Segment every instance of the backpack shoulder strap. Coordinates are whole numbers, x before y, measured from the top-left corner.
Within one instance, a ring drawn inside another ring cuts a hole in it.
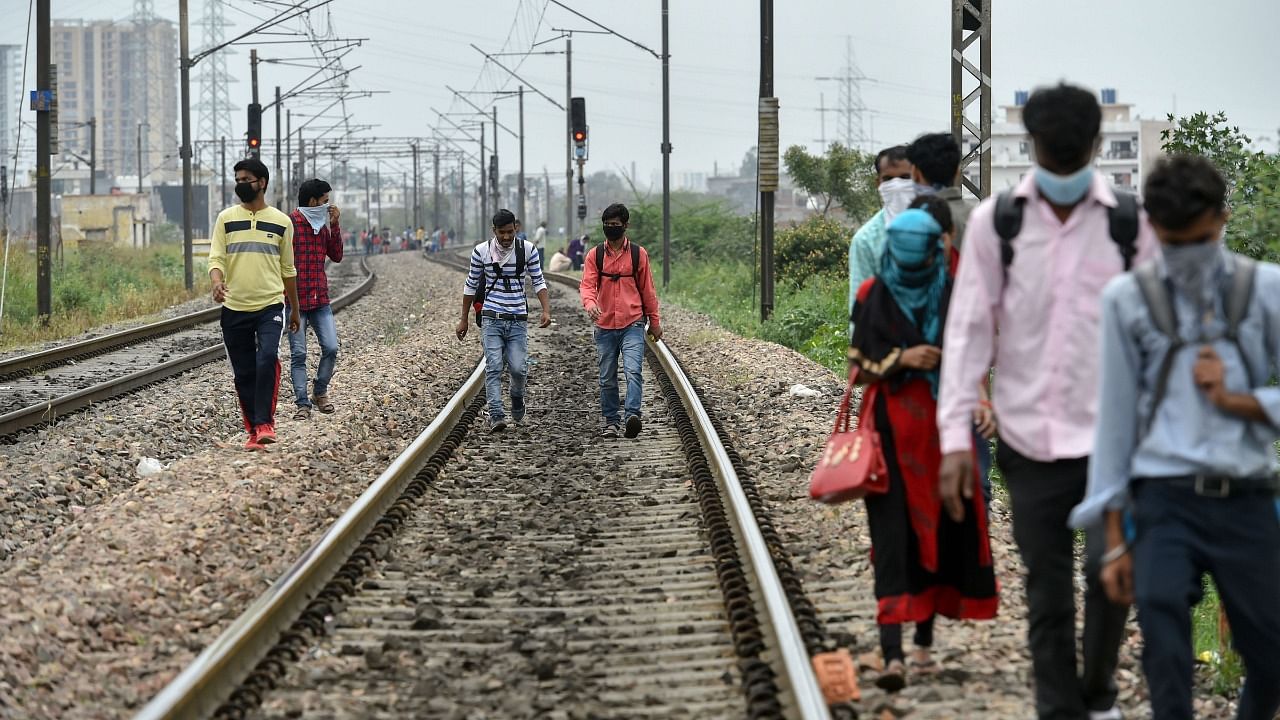
[[[647,308],[645,307],[643,294],[640,290],[640,255],[641,247],[633,241],[629,242],[632,267],[632,275],[638,294],[640,294],[642,310],[642,321],[648,317]]]
[[[515,275],[517,279],[522,279],[527,265],[525,241],[519,239],[516,244],[516,260]]]
[[[1185,344],[1178,332],[1176,314],[1173,303],[1173,299],[1168,286],[1160,275],[1156,263],[1152,261],[1141,265],[1132,272],[1145,305],[1153,323],[1159,331],[1170,340],[1170,346],[1161,361],[1149,411],[1139,438],[1139,442],[1148,433],[1167,391],[1168,380],[1175,355]]]
[[[1239,328],[1246,314],[1252,297],[1257,264],[1254,260],[1243,255],[1235,254],[1233,258],[1235,267],[1231,282],[1227,290],[1224,306],[1228,328],[1228,333],[1233,339],[1237,337]]]
[[[1015,196],[1012,190],[1004,190],[998,194],[994,214],[994,226],[1001,242],[1001,256],[1002,264],[1006,274],[1012,262],[1014,253],[1013,240],[1019,234],[1022,224],[1025,199]]]
[[[1144,302],[1153,323],[1160,332],[1175,342],[1181,342],[1177,326],[1177,321],[1172,296],[1166,283],[1159,273],[1157,263],[1147,262],[1138,267],[1133,273]]]
[[[1118,205],[1108,209],[1109,232],[1112,239],[1117,245],[1124,263],[1126,273],[1132,269],[1133,260],[1137,253],[1136,241],[1139,229],[1138,200],[1136,194],[1130,192],[1117,190],[1114,194]]]
[[[592,251],[588,251],[594,253],[594,262],[597,273],[597,291],[602,285],[604,261],[604,244],[599,244]]]

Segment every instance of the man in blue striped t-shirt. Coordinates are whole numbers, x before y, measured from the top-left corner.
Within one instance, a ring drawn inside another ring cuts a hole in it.
[[[516,218],[508,209],[500,209],[492,218],[494,238],[476,246],[471,255],[469,273],[464,285],[462,315],[455,331],[461,341],[468,333],[470,312],[478,294],[483,290],[481,337],[486,361],[486,397],[489,407],[488,429],[491,433],[504,429],[506,424],[501,392],[501,379],[504,363],[509,371],[513,423],[519,424],[525,415],[524,393],[527,374],[527,329],[528,311],[523,278],[528,275],[541,306],[540,327],[545,328],[551,324],[549,297],[538,251],[526,240],[516,241]]]

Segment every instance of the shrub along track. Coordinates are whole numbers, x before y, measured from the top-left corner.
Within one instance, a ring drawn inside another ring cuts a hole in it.
[[[597,438],[592,330],[568,300],[555,298],[560,323],[550,331],[531,330],[530,414],[521,426],[495,435],[483,432],[482,364],[437,419],[293,568],[138,717],[184,717],[216,710],[219,717],[460,717],[471,716],[644,717],[831,717],[812,674],[809,655],[826,641],[767,522],[757,526],[750,487],[739,486],[732,459],[674,359],[662,343],[649,343],[644,432],[637,440]],[[854,717],[850,705],[833,708],[835,717]]]

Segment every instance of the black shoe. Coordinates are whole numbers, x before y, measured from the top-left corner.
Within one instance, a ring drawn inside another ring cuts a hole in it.
[[[494,433],[506,429],[506,423],[504,419],[490,417],[487,423],[487,428],[489,433]]]
[[[617,423],[607,423],[603,426],[600,437],[612,439],[616,439],[619,435],[619,429]]]
[[[523,397],[516,397],[514,395],[511,399],[512,407],[511,419],[513,424],[517,425],[524,419],[525,413],[525,406]]]
[[[640,417],[637,415],[632,415],[627,418],[625,425],[625,438],[634,438],[638,436],[642,429],[642,423]]]

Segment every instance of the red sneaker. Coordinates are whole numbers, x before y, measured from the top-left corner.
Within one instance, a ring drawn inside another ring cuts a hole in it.
[[[260,444],[266,444],[275,443],[277,439],[273,424],[263,424],[256,427],[255,433],[257,440]]]
[[[258,436],[254,433],[250,433],[244,446],[246,450],[254,451],[259,450],[265,450],[265,446],[259,440]]]

